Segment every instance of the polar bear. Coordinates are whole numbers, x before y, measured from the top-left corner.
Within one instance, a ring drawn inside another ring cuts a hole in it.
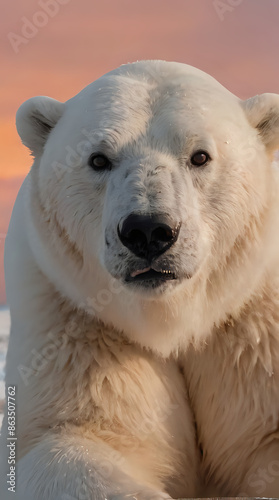
[[[267,93],[242,102],[209,75],[185,64],[159,61],[143,61],[119,67],[94,82],[64,104],[44,96],[27,100],[17,112],[17,128],[23,143],[33,152],[34,162],[15,203],[5,247],[6,286],[11,313],[11,330],[6,369],[7,401],[1,436],[1,499],[36,500],[120,500],[126,498],[144,500],[214,495],[279,496],[279,262],[278,172],[273,162],[274,151],[279,147],[279,96]]]

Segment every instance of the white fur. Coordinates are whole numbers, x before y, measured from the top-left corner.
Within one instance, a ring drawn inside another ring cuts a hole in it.
[[[22,105],[17,116],[17,127],[24,143],[32,150],[36,158],[16,201],[7,239],[5,259],[7,291],[12,321],[7,363],[6,385],[17,385],[17,500],[100,500],[134,496],[139,500],[186,497],[209,494],[235,496],[239,493],[254,495],[279,496],[279,473],[263,479],[260,472],[267,463],[274,473],[279,456],[278,423],[279,414],[278,253],[278,172],[271,164],[274,149],[278,148],[279,96],[267,94],[242,102],[203,72],[183,64],[149,61],[123,66],[90,85],[65,104],[44,97],[31,99]],[[181,226],[178,240],[159,261],[172,266],[179,278],[153,291],[127,284],[124,277],[142,263],[119,240],[116,227],[131,213],[165,213]],[[94,172],[87,164],[89,155],[100,150],[113,161],[112,171]],[[2,432],[2,491],[7,491],[6,411]],[[209,152],[212,161],[202,169],[191,166],[190,158],[197,149]],[[200,457],[197,442],[204,452]]]

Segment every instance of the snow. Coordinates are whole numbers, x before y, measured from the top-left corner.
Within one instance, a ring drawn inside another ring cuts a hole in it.
[[[4,306],[0,306],[0,408],[1,408],[4,400],[5,394],[4,376],[5,376],[4,370],[5,364],[5,360],[7,349],[8,343],[8,339],[10,327],[10,313],[8,307]],[[3,416],[0,412],[0,427],[1,425]]]

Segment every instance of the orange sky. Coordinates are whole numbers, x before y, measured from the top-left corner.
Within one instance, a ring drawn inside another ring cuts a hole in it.
[[[161,59],[181,61],[198,67],[210,73],[233,92],[244,98],[262,92],[279,92],[278,48],[279,44],[279,0],[104,0],[97,2],[90,0],[29,0],[25,2],[14,0],[2,3],[0,32],[2,41],[1,86],[0,99],[1,107],[0,130],[1,137],[0,160],[0,304],[5,302],[3,263],[4,236],[7,229],[13,203],[21,182],[29,169],[31,160],[27,150],[21,145],[14,126],[14,116],[19,105],[28,98],[37,95],[47,95],[65,101],[93,80],[120,64],[141,59]],[[32,23],[28,40],[24,29],[28,22]],[[17,37],[18,45],[10,43]]]

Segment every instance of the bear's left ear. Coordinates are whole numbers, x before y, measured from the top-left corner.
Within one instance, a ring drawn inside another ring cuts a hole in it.
[[[65,104],[51,98],[43,96],[39,96],[27,100],[19,108],[16,115],[16,124],[19,135],[24,145],[25,145],[30,149],[34,156],[41,154],[49,133],[62,115],[64,110]]]
[[[272,152],[277,149],[279,149],[279,95],[270,93],[263,93],[265,94],[258,95],[242,102],[241,104],[251,125],[257,129],[268,151]]]

